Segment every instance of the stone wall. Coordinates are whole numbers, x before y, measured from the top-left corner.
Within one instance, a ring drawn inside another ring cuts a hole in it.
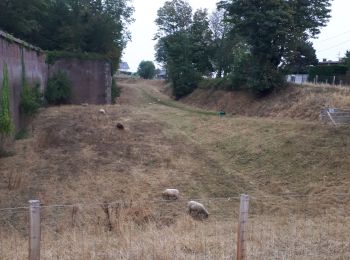
[[[10,92],[10,109],[17,132],[23,125],[19,109],[22,86],[22,75],[24,71],[27,82],[31,85],[40,84],[41,89],[44,93],[48,78],[56,72],[61,71],[65,71],[72,82],[72,104],[79,104],[83,103],[96,104],[111,104],[111,87],[112,83],[111,70],[111,63],[101,60],[94,60],[63,58],[56,60],[53,65],[49,65],[45,62],[46,57],[44,52],[38,48],[13,37],[1,31],[0,32],[0,91],[2,87],[3,73],[3,68],[6,63],[9,72]]]
[[[42,91],[45,88],[47,80],[48,66],[45,62],[45,56],[43,51],[30,45],[13,38],[8,38],[7,35],[0,31],[0,89],[2,88],[3,74],[3,68],[5,64],[7,65],[9,74],[10,92],[10,108],[14,123],[17,130],[21,128],[21,120],[19,108],[22,85],[22,74],[24,69],[26,78],[29,84],[40,84]]]
[[[49,77],[60,71],[65,72],[68,76],[72,83],[72,98],[71,102],[74,104],[90,103],[89,104],[111,104],[111,86],[112,82],[111,71],[111,66],[109,62],[98,60],[67,59],[63,58],[58,60],[52,65],[49,68]]]

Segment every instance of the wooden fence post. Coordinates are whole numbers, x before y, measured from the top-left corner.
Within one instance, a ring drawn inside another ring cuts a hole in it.
[[[245,194],[242,194],[240,198],[240,209],[238,227],[237,249],[237,260],[246,260],[246,253],[245,236],[248,218],[249,202],[249,196]]]
[[[29,203],[29,260],[40,260],[40,242],[41,237],[40,216],[40,201],[38,200],[30,200]]]

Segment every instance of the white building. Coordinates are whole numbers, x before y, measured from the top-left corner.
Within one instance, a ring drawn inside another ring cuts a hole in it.
[[[292,75],[287,75],[286,78],[287,82],[290,82],[296,84],[303,84],[308,82],[308,74],[290,74]]]

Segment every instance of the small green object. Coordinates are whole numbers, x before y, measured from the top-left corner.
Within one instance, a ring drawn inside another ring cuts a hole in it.
[[[227,114],[223,111],[220,111],[219,114],[220,117],[222,117],[226,115]]]

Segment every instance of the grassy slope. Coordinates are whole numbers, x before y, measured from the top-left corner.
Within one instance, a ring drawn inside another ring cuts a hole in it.
[[[291,86],[265,97],[258,99],[245,92],[235,91],[229,92],[221,90],[205,89],[198,89],[181,101],[187,104],[194,105],[203,109],[219,110],[223,109],[230,114],[246,116],[252,116],[290,118],[317,121],[321,109],[327,106],[336,107],[350,107],[350,87],[340,87],[317,85],[312,85],[308,86]]]
[[[235,255],[236,222],[237,218],[238,199],[210,199],[206,198],[235,196],[243,192],[253,195],[250,208],[248,234],[248,255],[252,259],[347,259],[348,234],[350,229],[348,218],[349,212],[350,128],[344,128],[336,130],[317,123],[297,120],[248,117],[230,117],[220,118],[214,113],[200,110],[170,100],[161,94],[159,85],[136,81],[123,84],[123,93],[117,106],[105,106],[108,115],[98,114],[99,106],[70,106],[51,108],[41,112],[34,122],[30,138],[16,142],[16,156],[0,159],[0,207],[26,205],[27,199],[38,198],[45,204],[85,202],[89,203],[122,200],[127,202],[124,208],[110,208],[109,218],[99,205],[42,209],[42,256],[46,259],[175,259],[232,259]],[[0,259],[25,259],[27,255],[27,240],[23,232],[27,225],[26,212],[1,212],[0,217]],[[161,190],[168,187],[177,187],[185,198],[200,198],[208,208],[211,215],[208,221],[202,223],[193,221],[185,215],[184,205],[186,201],[181,200],[177,203],[151,202],[143,199],[159,199]],[[311,194],[310,199],[297,197],[269,198],[281,194]],[[122,122],[127,129],[123,132],[116,129],[116,122]],[[109,225],[107,219],[113,228],[111,232],[106,229]],[[142,201],[131,206],[131,201]],[[325,212],[336,207],[338,211]],[[334,196],[343,192],[346,196]]]
[[[40,113],[34,124],[34,131],[29,139],[16,142],[17,156],[1,159],[0,207],[25,204],[28,199],[38,197],[46,204],[61,202],[65,203],[90,200],[96,201],[138,198],[159,198],[159,194],[165,187],[178,187],[186,197],[217,197],[234,196],[243,192],[259,195],[290,193],[312,194],[347,193],[350,182],[350,129],[344,128],[335,130],[315,122],[281,119],[272,119],[248,117],[232,117],[220,118],[213,113],[200,111],[169,100],[159,92],[159,87],[149,86],[145,83],[124,84],[124,94],[118,106],[106,106],[107,116],[98,114],[99,107],[95,106],[84,107],[72,106],[57,108],[50,108]],[[118,131],[115,126],[117,122],[125,123],[126,131]],[[10,190],[7,184],[15,179],[19,180],[18,186]]]

